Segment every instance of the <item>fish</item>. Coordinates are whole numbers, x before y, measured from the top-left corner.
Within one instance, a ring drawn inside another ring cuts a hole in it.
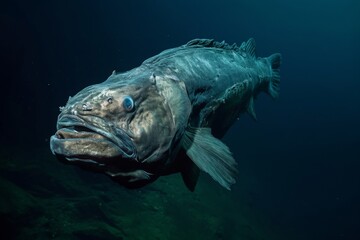
[[[165,50],[146,60],[139,66],[128,71],[119,73],[115,71],[103,82],[85,87],[74,96],[69,98],[65,106],[61,107],[56,126],[56,133],[50,137],[50,149],[57,159],[65,163],[75,165],[90,171],[106,174],[113,180],[126,188],[133,189],[142,187],[163,176],[180,173],[185,185],[190,191],[194,191],[201,172],[205,172],[223,187],[230,190],[238,175],[238,166],[229,148],[221,139],[242,113],[248,113],[255,121],[254,99],[263,91],[275,99],[279,97],[281,54],[276,53],[264,58],[257,57],[255,51],[255,40],[251,38],[239,45],[207,39],[194,39],[183,45]]]

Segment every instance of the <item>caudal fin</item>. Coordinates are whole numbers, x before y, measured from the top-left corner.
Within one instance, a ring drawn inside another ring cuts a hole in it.
[[[270,80],[268,88],[268,92],[272,98],[276,99],[279,97],[280,85],[280,72],[281,58],[281,54],[277,53],[275,53],[268,57],[268,59],[271,65],[272,71],[272,76]]]

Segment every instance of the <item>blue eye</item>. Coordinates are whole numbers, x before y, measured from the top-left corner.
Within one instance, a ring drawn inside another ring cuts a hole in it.
[[[125,96],[123,102],[123,106],[125,110],[129,112],[133,110],[134,106],[134,102],[132,98],[129,96]]]

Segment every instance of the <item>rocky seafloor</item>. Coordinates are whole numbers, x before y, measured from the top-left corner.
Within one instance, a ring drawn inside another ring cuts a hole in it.
[[[65,165],[57,161],[48,149],[23,149],[0,150],[0,209],[1,239],[53,239],[86,240],[139,239],[226,239],[256,240],[281,239],[278,233],[272,225],[254,205],[249,188],[244,181],[238,183],[236,194],[220,187],[205,174],[201,174],[195,193],[189,192],[184,185],[179,174],[162,177],[155,182],[141,189],[129,190],[122,187],[101,174],[87,172],[73,166]]]

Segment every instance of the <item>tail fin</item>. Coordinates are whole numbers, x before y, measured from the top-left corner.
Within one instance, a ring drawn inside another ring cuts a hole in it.
[[[281,58],[281,54],[277,53],[275,53],[268,57],[268,61],[270,62],[272,70],[272,78],[271,78],[269,83],[268,92],[272,98],[277,99],[279,95],[280,87],[280,72]]]

